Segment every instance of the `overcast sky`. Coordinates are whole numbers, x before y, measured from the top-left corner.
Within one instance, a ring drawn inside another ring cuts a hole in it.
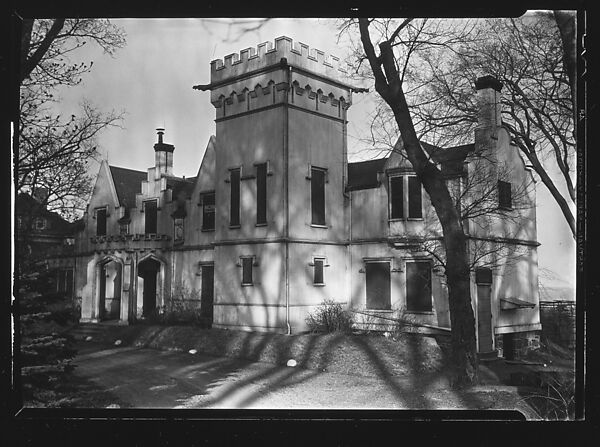
[[[328,19],[273,19],[254,31],[239,33],[239,27],[229,27],[226,20],[210,19],[121,19],[112,21],[127,32],[127,45],[111,58],[98,49],[87,46],[72,57],[94,62],[93,68],[80,86],[63,91],[61,105],[64,113],[75,113],[77,104],[84,96],[103,111],[125,111],[123,129],[115,128],[105,131],[97,141],[101,155],[114,165],[143,171],[154,164],[153,145],[156,141],[156,127],[165,127],[164,141],[175,145],[174,160],[175,175],[196,176],[209,137],[215,133],[215,111],[210,101],[210,93],[191,89],[193,85],[210,83],[210,61],[284,35],[330,54],[345,58],[349,49],[343,42],[337,44],[336,22]],[[549,286],[573,286],[575,273],[575,245],[564,219],[542,184],[538,182],[537,195],[538,240],[542,243],[538,251],[541,274]],[[353,94],[353,104],[349,111],[348,138],[350,160],[369,158],[373,152],[364,151],[368,144],[361,140],[367,137],[374,93],[368,94]]]

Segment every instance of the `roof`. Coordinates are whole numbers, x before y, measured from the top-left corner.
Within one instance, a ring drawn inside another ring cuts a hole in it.
[[[120,205],[128,208],[135,207],[135,198],[137,193],[141,193],[141,182],[147,180],[147,173],[143,171],[139,171],[130,169],[113,166],[109,166]]]
[[[388,158],[384,158],[352,163],[348,163],[348,177],[347,190],[357,190],[375,188],[379,186],[377,175],[378,172],[383,172],[385,164]]]
[[[181,198],[189,199],[191,196],[195,181],[196,177],[183,178],[175,177],[167,177],[167,188],[172,189],[173,192],[172,195],[173,200],[175,200],[181,195],[183,196]]]

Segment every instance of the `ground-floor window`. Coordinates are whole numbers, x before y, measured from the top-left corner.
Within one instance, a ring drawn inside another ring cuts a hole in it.
[[[432,310],[431,273],[431,263],[427,261],[406,262],[406,309],[409,311],[421,311],[426,312]]]
[[[367,262],[365,266],[366,278],[366,305],[367,309],[380,310],[391,310],[390,277],[390,262],[384,261],[386,262]]]
[[[253,271],[254,257],[241,257],[242,273],[242,285],[245,286],[253,285]]]

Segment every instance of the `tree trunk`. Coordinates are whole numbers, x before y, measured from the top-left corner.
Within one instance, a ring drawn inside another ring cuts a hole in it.
[[[359,25],[362,44],[374,74],[376,90],[391,108],[398,126],[406,154],[416,174],[430,198],[442,227],[447,260],[446,267],[451,325],[451,338],[453,370],[452,375],[452,387],[459,387],[474,384],[477,379],[478,366],[475,339],[475,322],[470,293],[470,274],[467,242],[460,215],[455,206],[442,173],[430,160],[421,148],[414,126],[402,87],[390,41],[380,43],[380,56],[376,55],[369,35],[367,19],[359,19]]]

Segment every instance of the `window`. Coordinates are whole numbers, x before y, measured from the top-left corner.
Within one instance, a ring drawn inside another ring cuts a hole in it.
[[[311,200],[312,216],[311,223],[315,225],[325,225],[325,187],[326,169],[311,167]]]
[[[177,241],[183,241],[184,239],[184,219],[182,218],[175,218],[174,221],[174,240]]]
[[[406,262],[406,286],[407,290],[406,297],[406,307],[407,311],[428,312],[432,310],[431,275],[431,265],[429,261],[420,261],[416,262]]]
[[[145,234],[157,234],[157,200],[151,200],[143,202],[143,206],[145,217]]]
[[[390,192],[391,196],[390,201],[390,211],[391,219],[401,219],[404,217],[403,206],[404,201],[403,198],[403,177],[401,176],[390,177]]]
[[[421,184],[416,176],[400,175],[396,175],[389,178],[389,207],[390,219],[417,219],[422,218],[422,199]]]
[[[121,223],[119,227],[120,235],[127,235],[129,232],[129,224],[127,223]]]
[[[73,269],[69,269],[65,270],[58,270],[57,292],[65,294],[67,296],[72,296],[73,292]]]
[[[422,207],[421,188],[421,184],[416,176],[408,176],[408,218],[422,218]]]
[[[324,285],[324,270],[325,258],[315,258],[313,264],[313,285]]]
[[[38,230],[42,230],[46,229],[46,220],[42,218],[36,218],[35,221],[35,229]]]
[[[267,163],[256,164],[256,194],[257,198],[256,207],[256,225],[263,225],[267,223],[267,211],[266,207],[267,185]]]
[[[240,227],[240,168],[230,170],[230,227]]]
[[[498,181],[498,190],[499,206],[500,208],[511,209],[512,207],[511,183],[503,181]]]
[[[98,236],[102,236],[106,235],[107,219],[107,217],[106,208],[98,208],[100,209],[96,209],[96,235]]]
[[[241,257],[242,265],[242,285],[253,285],[253,275],[252,268],[253,270],[254,257]]]
[[[207,192],[201,194],[202,214],[202,231],[211,231],[215,229],[215,192]]]

